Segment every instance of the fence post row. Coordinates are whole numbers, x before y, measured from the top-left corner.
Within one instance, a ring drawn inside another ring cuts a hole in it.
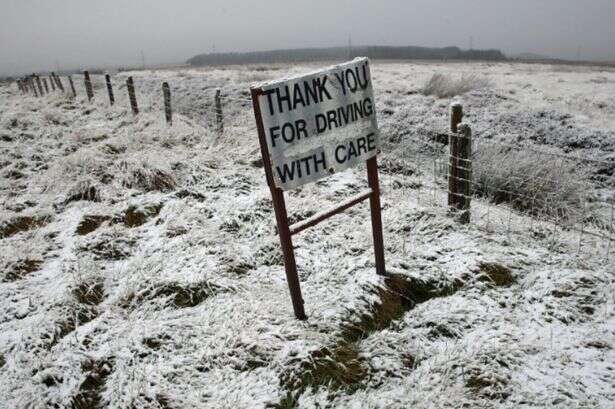
[[[220,93],[222,92],[218,89],[217,91],[216,89],[215,100],[215,107],[216,119],[217,129],[218,133],[222,134],[223,132],[223,116],[221,100]]]
[[[132,77],[130,76],[126,81],[128,93],[132,111],[135,116],[139,113],[136,97],[135,92],[134,82]]]
[[[111,79],[109,74],[106,74],[105,76],[106,84],[108,92],[109,100],[111,106],[115,105],[114,104],[114,97],[113,90],[111,82]]]
[[[86,93],[88,98],[88,101],[91,101],[94,97],[92,85],[90,75],[88,70],[84,71],[84,84],[86,89]]]
[[[76,92],[72,78],[73,77],[69,75],[68,78],[72,93],[73,98],[76,98],[77,95]]]
[[[165,112],[166,122],[171,125],[172,123],[172,116],[171,97],[170,88],[168,83],[167,82],[163,82],[162,87],[164,102]]]
[[[449,181],[448,204],[452,211],[463,211],[460,215],[459,221],[465,224],[470,222],[471,189],[472,179],[472,163],[471,159],[472,147],[471,141],[472,137],[471,129],[469,125],[462,122],[463,114],[463,110],[461,104],[453,104],[451,107],[451,132],[449,138]]]

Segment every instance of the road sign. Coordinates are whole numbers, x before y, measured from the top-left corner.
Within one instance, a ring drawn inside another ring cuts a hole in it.
[[[350,62],[298,77],[267,83],[261,86],[259,95],[260,115],[270,156],[275,186],[285,190],[289,190],[359,164],[376,155],[379,147],[379,136],[368,58],[359,58]]]
[[[292,242],[292,236],[367,199],[370,203],[376,269],[378,274],[385,275],[385,268],[379,185],[376,156],[379,152],[379,134],[368,58],[358,58],[352,61],[302,76],[275,81],[251,88],[252,100],[266,176],[271,193],[284,259],[285,269],[295,315],[300,320],[306,319]],[[288,220],[283,191],[295,188],[357,165],[362,162],[366,162],[369,189],[346,200],[336,206],[290,226]]]

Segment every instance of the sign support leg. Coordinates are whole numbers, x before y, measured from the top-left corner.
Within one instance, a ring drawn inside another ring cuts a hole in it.
[[[294,311],[296,318],[300,320],[307,320],[304,309],[304,303],[302,297],[292,241],[285,204],[284,194],[282,190],[271,186],[271,191],[278,230],[284,258],[284,263],[287,281],[288,283]]]
[[[383,235],[381,215],[380,193],[379,186],[377,161],[377,157],[375,156],[366,161],[367,167],[368,184],[372,191],[370,198],[371,218],[376,269],[377,275],[386,275],[383,240]]]

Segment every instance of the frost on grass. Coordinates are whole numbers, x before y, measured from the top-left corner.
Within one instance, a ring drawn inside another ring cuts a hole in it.
[[[584,205],[591,194],[590,185],[586,182],[588,171],[578,164],[555,157],[545,157],[530,150],[516,149],[486,143],[479,146],[473,153],[473,192],[490,200],[496,204],[510,203],[513,208],[536,215],[554,216],[563,219],[574,219],[584,211]]]
[[[174,177],[172,171],[165,166],[155,165],[148,161],[135,159],[134,161],[122,161],[117,164],[118,171],[121,178],[121,182],[124,187],[130,188],[141,189],[145,191],[169,191],[176,187],[176,182]]]
[[[39,228],[46,225],[49,221],[49,217],[42,217],[37,215],[29,216],[19,216],[6,220],[0,222],[0,238],[7,238],[19,233]]]
[[[462,74],[458,79],[448,75],[438,73],[433,75],[423,87],[421,91],[425,96],[433,95],[439,98],[448,98],[464,94],[470,91],[491,87],[491,82],[486,78],[477,74]]]
[[[342,321],[340,332],[334,343],[310,353],[307,359],[297,359],[288,363],[294,368],[282,376],[281,383],[289,391],[277,407],[291,407],[296,405],[301,395],[307,390],[314,391],[323,388],[332,393],[341,390],[350,394],[369,385],[368,379],[372,371],[369,360],[360,354],[359,342],[373,333],[386,329],[394,322],[402,318],[405,313],[419,304],[434,298],[450,296],[462,286],[461,282],[426,281],[401,274],[391,274],[384,278],[381,285],[371,285],[363,289],[366,295],[360,297],[360,303],[358,321],[355,312]],[[414,358],[408,355],[405,359],[411,366]]]
[[[248,407],[609,407],[614,398],[611,362],[615,362],[612,304],[613,268],[599,240],[584,235],[583,248],[568,229],[531,235],[522,228],[502,233],[509,207],[522,227],[537,222],[538,213],[504,192],[509,189],[559,202],[556,219],[584,217],[576,195],[612,194],[613,110],[613,73],[560,73],[565,89],[546,67],[502,64],[373,64],[378,117],[382,129],[381,184],[388,277],[375,277],[368,204],[363,204],[293,237],[308,322],[293,319],[272,206],[262,168],[248,90],[254,70],[242,68],[121,73],[114,77],[121,85],[130,74],[137,80],[142,113],[135,119],[120,94],[113,108],[101,97],[88,104],[80,80],[76,82],[80,98],[20,96],[0,86],[0,166],[3,212],[0,216],[0,295],[0,396],[7,407],[141,408]],[[488,191],[476,191],[472,225],[460,227],[446,213],[446,185],[433,174],[434,160],[446,155],[449,102],[419,92],[436,70],[443,74],[431,82],[435,95],[464,93],[464,108],[478,138],[520,146],[548,145],[555,153],[579,154],[601,159],[587,170],[528,157],[513,156],[508,150],[482,153],[483,143],[475,145],[487,169],[475,161],[475,172]],[[287,194],[289,218],[295,223],[365,188],[365,170],[359,167]],[[160,98],[160,82],[171,82],[176,110],[172,128],[164,122]],[[213,94],[222,88],[226,132],[214,133]],[[300,73],[311,68],[300,65],[256,70],[259,76],[279,77]],[[457,80],[462,72],[474,72],[479,80]],[[589,192],[569,181],[587,179]],[[587,203],[587,217],[594,218],[592,203]],[[553,181],[539,186],[528,179]],[[493,81],[486,90],[480,78]]]

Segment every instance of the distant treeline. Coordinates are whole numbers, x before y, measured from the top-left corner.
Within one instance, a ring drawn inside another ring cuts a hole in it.
[[[420,59],[443,60],[482,60],[497,61],[506,60],[506,56],[499,50],[462,50],[457,47],[433,48],[409,46],[400,47],[390,46],[360,46],[356,47],[309,48],[235,53],[218,53],[200,54],[189,59],[187,63],[193,66],[237,64],[282,63],[349,59],[359,56],[365,56],[375,59]]]

